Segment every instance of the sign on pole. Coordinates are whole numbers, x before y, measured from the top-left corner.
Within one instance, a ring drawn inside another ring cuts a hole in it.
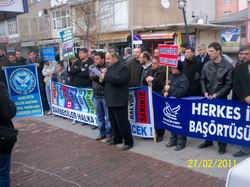
[[[159,60],[159,64],[163,66],[176,67],[177,67],[178,63],[178,45],[171,45],[159,44],[158,46]]]
[[[69,58],[73,56],[74,56],[74,39],[72,31],[68,29],[69,30],[67,30],[60,32],[60,34],[62,41],[63,56],[67,58]]]
[[[141,45],[143,43],[142,40],[141,35],[137,34],[133,36],[133,44],[136,45]]]

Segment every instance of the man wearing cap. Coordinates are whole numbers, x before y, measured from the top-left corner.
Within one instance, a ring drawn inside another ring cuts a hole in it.
[[[178,98],[184,97],[187,95],[189,87],[189,82],[186,76],[182,71],[183,71],[183,62],[179,60],[177,68],[171,67],[170,70],[172,74],[171,75],[170,80],[170,84],[165,86],[164,91],[164,95],[165,97],[170,96]],[[187,139],[186,136],[180,135],[173,133],[171,133],[171,137],[169,142],[166,145],[166,147],[169,147],[176,146],[175,151],[179,151],[185,148]]]

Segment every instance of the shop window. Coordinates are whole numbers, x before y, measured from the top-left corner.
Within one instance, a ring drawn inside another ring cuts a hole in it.
[[[17,20],[15,19],[11,19],[10,21],[9,19],[7,24],[8,30],[8,34],[11,35],[18,34]]]
[[[7,35],[6,30],[6,25],[5,21],[1,21],[3,22],[0,22],[0,38],[2,36],[6,36]]]

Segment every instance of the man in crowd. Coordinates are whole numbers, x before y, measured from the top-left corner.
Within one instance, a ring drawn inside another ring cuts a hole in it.
[[[128,81],[129,87],[136,87],[140,86],[141,75],[142,67],[140,63],[139,57],[140,59],[141,49],[139,48],[135,48],[134,51],[134,58],[130,61],[129,61],[127,66],[128,68],[129,73],[129,77]]]
[[[186,57],[184,62],[183,63],[183,73],[185,74],[189,81],[190,87],[189,85],[189,90],[187,94],[187,96],[200,96],[202,95],[201,90],[201,86],[200,81],[202,69],[202,63],[196,61],[195,54],[195,49],[191,47],[187,47],[186,50]]]
[[[131,61],[133,57],[132,54],[132,49],[130,47],[126,47],[124,50],[123,62],[126,66],[130,60]]]
[[[201,80],[202,92],[204,96],[210,99],[221,98],[227,99],[228,94],[229,94],[232,87],[233,77],[233,66],[222,57],[222,48],[220,44],[216,42],[214,42],[209,45],[208,50],[210,61],[205,64],[203,68],[202,73]],[[223,155],[226,151],[226,143],[220,142],[218,142],[219,149],[218,153]],[[206,140],[204,143],[200,144],[199,148],[205,148],[213,145],[213,141]]]
[[[8,55],[8,58],[9,62],[7,66],[17,66],[20,64],[17,64],[16,59],[16,57],[14,53],[12,52],[11,51]]]
[[[100,132],[99,135],[96,139],[97,141],[101,141],[102,140],[106,143],[111,141],[112,140],[111,127],[110,123],[109,118],[108,110],[105,98],[104,97],[104,88],[105,84],[100,82],[100,80],[99,76],[95,73],[93,69],[95,69],[99,71],[99,72],[103,72],[101,71],[107,68],[107,67],[105,63],[105,54],[101,52],[97,52],[95,55],[94,59],[94,63],[90,67],[89,75],[91,80],[92,80],[92,85],[94,98],[94,102],[96,110],[97,120],[98,127]]]
[[[142,67],[142,69],[140,81],[140,86],[142,86],[144,81],[145,81],[146,77],[148,73],[151,69],[152,64],[151,60],[150,55],[147,51],[145,51],[141,53],[139,59],[140,63]]]
[[[107,71],[102,73],[101,78],[105,84],[105,98],[107,106],[108,106],[109,116],[112,128],[113,140],[108,144],[112,145],[124,143],[122,150],[127,150],[133,147],[134,142],[132,136],[130,124],[128,120],[128,113],[127,109],[128,105],[128,81],[129,75],[128,68],[123,64],[119,60],[119,55],[115,52],[108,52],[106,55],[106,61],[110,66]]]
[[[183,62],[179,60],[177,68],[171,67],[170,70],[172,74],[171,75],[170,80],[170,84],[165,86],[164,91],[164,95],[165,97],[170,96],[178,98],[184,97],[187,95],[189,87],[189,83],[187,78],[183,72]],[[179,151],[185,148],[187,139],[186,136],[175,134],[177,133],[171,133],[171,137],[169,142],[166,145],[166,147],[169,147],[176,146],[175,151]]]
[[[188,44],[186,43],[182,43],[181,46],[181,52],[179,54],[179,61],[180,59],[183,63],[185,61],[185,57],[186,49],[188,46]]]
[[[198,62],[199,62],[203,65],[210,60],[209,56],[207,52],[206,45],[204,44],[200,44],[198,48],[198,53],[200,54],[196,56],[197,63]]]
[[[2,81],[6,86],[6,79],[4,69],[4,67],[8,65],[9,64],[9,60],[8,59],[4,53],[4,51],[1,47],[0,49],[0,81]]]
[[[81,48],[79,51],[79,60],[73,64],[70,68],[70,73],[74,78],[74,82],[73,80],[74,85],[71,85],[80,88],[92,87],[91,86],[92,83],[89,77],[89,66],[93,64],[93,62],[88,56],[88,50],[85,48]]]
[[[239,101],[243,102],[249,105],[250,105],[250,45],[245,46],[247,47],[242,48],[242,52],[241,50],[242,56],[242,63],[236,66],[234,73],[233,89]],[[250,148],[244,147],[242,147],[239,151],[233,154],[234,157],[239,157],[246,156],[250,154]]]
[[[1,135],[0,144],[0,186],[3,187],[9,187],[10,185],[10,177],[11,157],[11,152],[16,140],[16,137],[12,140],[5,140]],[[9,128],[13,129],[14,128],[13,124],[11,120],[15,115],[16,113],[16,109],[15,105],[11,100],[8,94],[8,91],[6,86],[0,81],[0,107],[1,105],[0,109],[0,127]]]
[[[23,57],[20,50],[16,50],[15,54],[16,58],[16,60],[17,64],[22,65],[26,65],[27,64],[27,60]]]
[[[54,74],[53,75],[52,80],[63,84],[68,84],[68,76],[67,72],[64,67],[64,62],[62,61],[58,62],[57,62],[56,66],[56,70]]]
[[[153,57],[152,66],[150,70],[147,74],[145,81],[145,85],[147,85],[152,86],[152,90],[158,93],[158,94],[162,94],[162,92],[166,83],[166,73],[164,69],[160,67],[158,61],[158,57],[156,56]],[[165,129],[156,129],[155,128],[157,137],[156,138],[156,142],[161,142],[165,133]]]
[[[48,111],[49,109],[49,107],[46,95],[45,87],[44,76],[43,77],[42,72],[44,65],[45,64],[41,62],[39,58],[38,59],[34,51],[29,51],[28,56],[27,64],[35,64],[37,67],[38,75],[38,79],[40,87],[40,91],[42,102],[43,107],[44,111]]]

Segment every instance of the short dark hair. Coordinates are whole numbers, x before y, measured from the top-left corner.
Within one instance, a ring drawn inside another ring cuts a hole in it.
[[[189,47],[187,43],[182,43],[181,46],[182,48],[186,48]]]
[[[28,54],[32,53],[36,53],[32,50],[28,52]]]
[[[64,62],[63,61],[60,61],[56,63],[62,67],[64,67]]]
[[[143,51],[142,54],[143,54],[143,58],[147,58],[147,60],[148,60],[152,59],[150,58],[150,54],[146,51]]]
[[[110,53],[112,57],[117,57],[115,58],[119,59],[119,53],[113,50],[108,52],[109,53]]]
[[[127,47],[123,50],[125,51],[129,54],[132,54],[132,49],[129,47]]]
[[[191,50],[191,52],[195,53],[195,49],[192,47],[187,47],[186,50]]]
[[[96,51],[95,54],[95,56],[99,56],[101,59],[105,59],[105,53],[104,53],[100,51]]]
[[[15,56],[15,53],[14,52],[10,52],[9,51],[8,56]]]
[[[221,54],[222,52],[222,47],[220,43],[216,42],[213,42],[209,44],[208,48],[214,48],[217,52],[219,49]]]
[[[77,51],[80,52],[81,51],[85,53],[88,53],[88,49],[86,48],[81,48]]]
[[[90,54],[94,54],[94,56],[97,52],[98,51],[94,50],[90,52],[92,53]]]

